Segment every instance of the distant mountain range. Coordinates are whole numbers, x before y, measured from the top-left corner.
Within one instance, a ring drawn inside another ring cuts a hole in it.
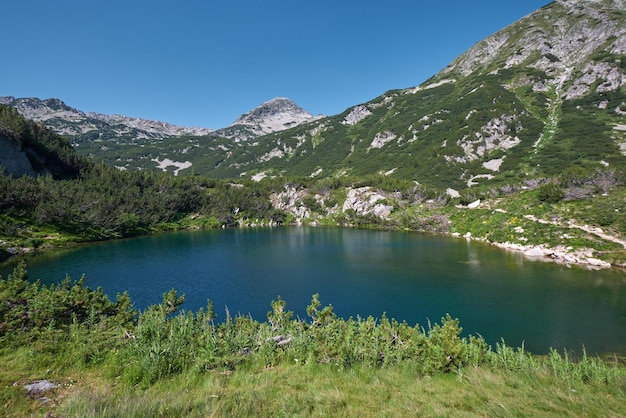
[[[92,138],[96,133],[101,139],[110,140],[160,138],[166,138],[187,135],[205,135],[213,131],[205,128],[187,127],[182,127],[163,122],[130,117],[119,115],[107,115],[91,112],[87,113],[69,106],[59,99],[54,98],[43,100],[36,98],[15,98],[10,96],[0,97],[0,103],[15,107],[23,117],[37,122],[42,121],[49,127],[53,129],[59,134],[77,140]]]
[[[231,126],[214,131],[198,128],[181,128],[160,122],[79,112],[56,100],[0,98],[0,102],[15,106],[26,117],[41,121],[69,139],[79,152],[124,169],[163,169],[179,174],[192,172],[217,177],[312,176],[322,177],[380,175],[412,180],[435,187],[461,189],[554,174],[572,165],[626,167],[626,0],[557,0],[476,44],[440,72],[418,87],[390,91],[366,103],[356,105],[337,115],[327,117],[313,116],[288,99],[274,99],[243,115]]]
[[[223,138],[234,143],[246,142],[260,136],[297,126],[303,123],[313,121],[322,117],[312,115],[287,98],[275,98],[242,115],[230,126],[217,130],[198,127],[183,127],[159,121],[148,120],[119,115],[107,115],[91,112],[87,113],[69,106],[59,99],[18,98],[7,96],[0,98],[0,103],[15,107],[22,116],[33,121],[42,122],[57,133],[69,139],[80,154],[89,156],[97,160],[101,159],[122,169],[143,169],[152,168],[169,169],[176,174],[191,163],[181,163],[171,160],[167,148],[179,142],[180,138],[208,136],[215,138]],[[142,155],[135,157],[138,148],[147,149]],[[183,148],[182,152],[172,151],[176,154],[186,154]]]

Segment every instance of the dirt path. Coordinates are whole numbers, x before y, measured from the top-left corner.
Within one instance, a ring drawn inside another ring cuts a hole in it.
[[[626,241],[616,237],[607,234],[600,228],[595,227],[591,227],[587,225],[583,225],[583,226],[575,224],[571,221],[569,221],[564,225],[558,222],[550,221],[542,219],[537,218],[532,215],[523,215],[526,219],[543,224],[549,224],[559,226],[566,226],[571,229],[578,229],[594,235],[599,237],[605,240],[620,244],[626,250]]]

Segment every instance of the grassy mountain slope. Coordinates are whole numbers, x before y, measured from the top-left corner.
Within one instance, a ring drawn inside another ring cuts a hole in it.
[[[347,109],[344,113],[291,129],[259,138],[256,145],[214,153],[213,160],[195,171],[222,177],[248,176],[261,172],[268,174],[333,176],[348,174],[359,175],[381,173],[441,188],[464,188],[480,183],[498,183],[556,173],[571,165],[592,166],[601,164],[626,167],[626,30],[625,2],[621,1],[557,1],[524,18],[476,45],[427,82],[417,88],[391,91],[369,102]]]
[[[182,135],[155,136],[146,121],[137,128],[116,124],[116,118],[96,119],[73,109],[73,113],[47,119],[47,123],[71,137],[79,153],[124,169],[161,170],[176,174],[201,174],[216,178],[261,178],[265,176],[306,176],[331,177],[383,175],[440,189],[466,189],[480,184],[499,185],[530,178],[551,176],[571,166],[625,168],[626,162],[626,2],[622,0],[557,0],[478,43],[429,80],[415,88],[390,91],[370,101],[347,109],[341,114],[324,118],[297,118],[297,126],[263,135],[267,131],[254,124],[240,123],[202,136]],[[60,107],[59,103],[46,101],[48,107]]]

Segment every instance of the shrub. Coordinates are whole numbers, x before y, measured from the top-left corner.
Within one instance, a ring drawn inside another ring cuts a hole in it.
[[[31,338],[43,329],[53,329],[68,333],[69,327],[79,325],[96,329],[131,326],[135,313],[131,306],[130,298],[127,293],[117,296],[117,302],[112,302],[103,292],[101,288],[94,290],[84,285],[85,277],[73,282],[68,276],[59,284],[43,286],[39,282],[29,283],[26,264],[22,260],[6,280],[0,280],[0,338],[6,335],[12,338]]]
[[[562,187],[558,184],[554,182],[550,182],[538,187],[537,197],[540,201],[548,203],[556,203],[560,201],[565,197],[565,193]]]

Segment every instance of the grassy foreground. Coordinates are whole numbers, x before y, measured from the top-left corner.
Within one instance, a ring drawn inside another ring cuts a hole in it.
[[[217,370],[201,374],[190,372],[156,382],[148,387],[129,386],[104,377],[100,371],[75,369],[60,373],[49,370],[33,370],[16,365],[10,370],[2,369],[0,381],[2,387],[1,402],[8,417],[37,416],[93,417],[143,417],[272,416],[354,416],[367,417],[398,416],[560,416],[621,417],[626,413],[626,397],[624,385],[608,386],[604,383],[586,382],[571,383],[546,370],[516,371],[487,367],[472,367],[457,373],[422,376],[416,374],[409,362],[380,369],[362,366],[344,369],[326,365],[299,366],[286,364],[268,368],[245,368],[233,372]],[[61,387],[45,395],[51,400],[46,404],[25,394],[20,384],[14,387],[14,382],[22,383],[47,375],[61,383]],[[13,365],[22,354],[1,356],[2,363]]]
[[[626,367],[618,358],[602,359],[584,354],[577,360],[553,350],[542,358],[502,343],[490,348],[481,337],[462,337],[458,320],[447,316],[425,328],[401,323],[389,318],[339,318],[314,295],[307,309],[308,319],[293,319],[282,298],[272,302],[266,323],[240,316],[217,323],[210,299],[206,308],[194,313],[178,310],[184,299],[173,290],[163,296],[163,302],[138,313],[125,293],[112,302],[100,289],[93,290],[69,279],[50,287],[28,282],[25,265],[21,263],[8,278],[0,281],[0,407],[6,416],[89,417],[326,416],[592,416],[605,417],[626,415]],[[43,380],[55,386],[39,392],[27,390],[27,385]]]

